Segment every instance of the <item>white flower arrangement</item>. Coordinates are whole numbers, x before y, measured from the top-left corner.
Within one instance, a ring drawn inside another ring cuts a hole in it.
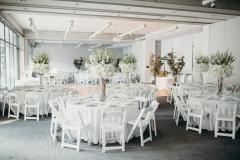
[[[34,55],[33,58],[33,71],[38,74],[41,75],[42,75],[48,72],[49,68],[49,59],[50,61],[49,55],[45,52],[39,52],[39,53]]]
[[[86,63],[86,67],[87,67],[89,72],[94,75],[98,75],[99,77],[106,78],[111,77],[115,71],[115,65],[116,61],[112,54],[111,55],[110,51],[101,49],[97,49],[92,51],[94,52],[89,56],[89,60]]]
[[[209,57],[207,56],[198,56],[200,57],[196,57],[197,68],[198,68],[200,72],[208,72],[209,68]]]
[[[34,72],[40,75],[43,75],[48,72],[49,68],[49,65],[48,64],[38,63],[33,63],[33,72]]]
[[[119,66],[121,70],[121,72],[128,73],[133,73],[136,69],[136,65],[137,61],[135,57],[136,56],[134,56],[130,54],[129,54],[125,56],[124,56],[122,60],[120,61]]]
[[[221,52],[218,51],[216,54],[212,55],[211,54],[210,61],[210,65],[211,63],[210,69],[211,67],[210,71],[214,74],[219,77],[230,77],[232,75],[232,71],[233,69],[231,64],[235,61],[235,57],[233,56],[232,55],[229,51]]]
[[[230,77],[232,75],[232,71],[233,69],[231,65],[212,65],[211,68],[211,72],[213,73],[218,77]]]

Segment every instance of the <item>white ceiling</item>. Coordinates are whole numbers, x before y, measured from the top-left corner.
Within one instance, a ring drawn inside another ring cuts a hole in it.
[[[112,24],[108,30],[104,31],[106,33],[124,33],[128,31],[144,25],[148,26],[142,30],[135,32],[135,34],[149,34],[149,33],[164,29],[171,26],[176,25],[176,23],[169,23],[157,21],[153,22],[145,21],[124,19],[112,18],[89,17],[85,16],[70,16],[68,15],[64,16],[49,14],[24,13],[16,12],[11,13],[11,14],[18,22],[24,29],[31,30],[30,25],[29,18],[32,18],[38,30],[53,31],[66,31],[69,25],[71,20],[74,20],[74,25],[71,31],[74,32],[95,32],[97,31],[108,23],[111,22]]]

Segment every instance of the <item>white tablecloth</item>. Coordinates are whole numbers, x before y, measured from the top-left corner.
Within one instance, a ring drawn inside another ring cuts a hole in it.
[[[78,112],[80,112],[87,127],[88,137],[90,142],[96,144],[99,142],[100,132],[101,111],[105,104],[105,103],[109,103],[107,99],[106,102],[102,102],[102,103],[96,100],[92,99],[87,99],[89,100],[83,100],[79,102],[75,102],[67,101],[66,103],[67,109],[65,115],[66,115],[71,118],[72,122],[78,120]],[[122,99],[116,98],[120,105],[122,100],[122,102],[126,103],[122,106],[125,107],[127,113],[126,120],[128,120],[136,118],[139,114],[137,102],[131,99]],[[130,126],[126,126],[126,136],[130,131]],[[84,139],[87,138],[83,135],[80,137]]]

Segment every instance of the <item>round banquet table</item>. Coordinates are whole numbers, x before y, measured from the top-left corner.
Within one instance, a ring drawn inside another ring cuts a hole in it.
[[[187,102],[192,100],[197,101],[195,100],[200,101],[203,103],[203,107],[206,112],[210,114],[211,119],[210,120],[213,127],[212,129],[214,129],[215,123],[216,109],[218,104],[225,104],[229,105],[229,107],[233,106],[233,104],[237,104],[237,115],[240,115],[240,94],[233,94],[227,93],[229,94],[225,94],[221,97],[219,97],[216,95],[216,91],[215,86],[202,86],[199,90],[199,86],[182,86],[183,92],[184,90],[185,95],[187,95]],[[221,126],[227,130],[231,130],[231,123],[225,123]],[[205,129],[210,130],[209,126],[206,121],[204,122],[203,123],[203,129]]]
[[[35,94],[39,96],[40,110],[40,115],[48,115],[49,111],[48,106],[48,100],[53,96],[56,94],[58,94],[58,96],[63,95],[63,90],[61,89],[57,89],[52,87],[44,88],[46,87],[36,86],[30,86],[26,87],[18,87],[13,90],[13,92],[17,94],[19,99],[20,105],[20,107],[19,112],[23,114],[24,114],[24,109],[25,97],[27,93]]]
[[[78,113],[80,112],[83,119],[86,127],[87,128],[88,140],[84,134],[81,134],[81,138],[86,140],[94,144],[98,144],[98,143],[100,139],[100,127],[102,108],[106,106],[106,104],[110,102],[108,101],[112,101],[117,102],[111,107],[123,107],[126,111],[126,120],[134,119],[138,117],[139,112],[137,102],[131,98],[123,97],[122,98],[116,97],[112,97],[111,99],[107,99],[106,102],[99,102],[98,98],[96,96],[95,98],[91,97],[92,98],[87,98],[76,101],[68,100],[66,102],[66,108],[65,115],[73,121],[79,120],[78,119]],[[126,126],[126,135],[130,132],[131,127],[130,126]],[[134,132],[134,136],[138,136],[138,134]],[[112,136],[110,137],[114,136],[116,137],[118,135],[110,135]],[[115,104],[118,103],[118,105]],[[126,137],[127,140],[127,136],[124,137]]]

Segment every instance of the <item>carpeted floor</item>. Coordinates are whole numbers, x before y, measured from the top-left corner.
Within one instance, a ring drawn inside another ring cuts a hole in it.
[[[41,119],[39,122],[33,121],[25,121],[21,120],[10,123],[0,125],[0,160],[79,160],[155,160],[223,160],[240,159],[240,132],[238,131],[235,140],[225,137],[214,138],[213,132],[205,131],[200,135],[196,132],[185,130],[185,122],[181,121],[178,127],[176,127],[172,118],[172,114],[173,106],[165,104],[160,104],[159,108],[156,114],[157,120],[158,136],[153,138],[153,142],[146,143],[144,147],[140,147],[140,140],[137,138],[132,139],[126,146],[126,152],[116,151],[110,151],[104,154],[101,153],[101,147],[97,145],[88,146],[86,143],[81,143],[81,152],[76,152],[75,150],[66,148],[62,149],[60,146],[60,141],[55,144],[52,141],[49,132],[50,118]]]

